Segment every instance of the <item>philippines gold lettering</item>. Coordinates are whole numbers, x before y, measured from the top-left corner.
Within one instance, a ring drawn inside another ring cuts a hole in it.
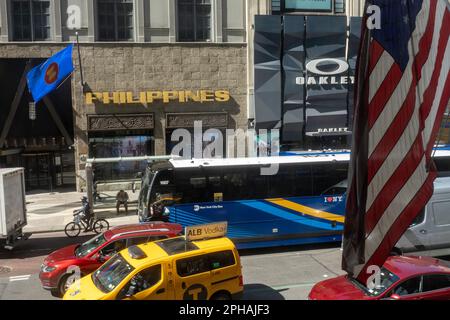
[[[144,104],[148,103],[150,104],[160,100],[166,104],[176,101],[180,103],[194,102],[207,103],[216,101],[217,102],[226,102],[230,100],[230,95],[229,91],[223,90],[219,90],[215,91],[211,90],[200,90],[194,91],[188,90],[184,91],[184,90],[177,91],[173,90],[174,91],[158,91],[136,92],[129,91],[125,92],[121,91],[109,92],[87,92],[85,95],[85,100],[86,104],[91,105],[97,102],[104,104],[135,104],[139,103]]]
[[[129,104],[133,104],[140,103],[140,100],[134,96],[133,92],[128,92],[126,93],[127,97],[127,103]]]
[[[148,103],[152,103],[156,100],[162,99],[163,97],[163,96],[162,92],[156,91],[152,91],[154,92],[147,92],[147,101]]]
[[[190,91],[186,91],[185,93],[186,97],[186,102],[189,102],[191,100],[195,102],[201,102],[201,97],[198,90],[194,95],[194,92]]]
[[[178,98],[178,92],[174,91],[164,91],[163,94],[163,101],[164,103],[168,103],[172,100],[174,100]]]
[[[103,99],[103,103],[106,104],[114,103],[113,102],[114,98],[112,94],[111,96],[109,92],[103,92],[102,95]]]
[[[179,91],[178,94],[179,95],[179,99],[178,99],[180,103],[182,103],[186,102],[186,98],[185,91]]]
[[[201,90],[200,92],[201,98],[201,102],[214,102],[215,94],[213,91],[209,90]]]
[[[225,91],[221,90],[223,91],[216,91],[215,94],[215,100],[218,102],[226,102],[230,100],[230,95],[229,91]]]
[[[92,93],[88,92],[87,94],[86,92],[86,104],[90,105],[94,104],[94,99],[97,100],[97,99]]]
[[[140,92],[139,97],[140,97],[139,99],[141,104],[145,104],[147,103],[147,99],[146,92]]]

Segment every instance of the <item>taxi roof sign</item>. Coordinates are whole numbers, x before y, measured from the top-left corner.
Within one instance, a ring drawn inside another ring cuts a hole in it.
[[[185,228],[185,235],[186,241],[204,240],[223,237],[227,234],[227,230],[228,222],[219,222],[217,223],[213,223],[193,226],[189,226]]]

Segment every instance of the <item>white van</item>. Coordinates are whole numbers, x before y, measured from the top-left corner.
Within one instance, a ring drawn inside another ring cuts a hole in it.
[[[397,254],[410,253],[414,252],[415,255],[432,256],[436,257],[441,256],[450,255],[450,177],[438,177],[434,183],[434,191],[433,195],[422,214],[417,217],[394,248],[393,253]],[[347,188],[347,181],[345,180],[323,192],[323,194],[330,195],[344,194]]]
[[[419,255],[444,256],[450,254],[450,177],[443,177],[435,179],[434,188],[434,192],[432,197],[426,207],[424,212],[418,216],[397,244],[394,250],[397,254],[413,252]]]

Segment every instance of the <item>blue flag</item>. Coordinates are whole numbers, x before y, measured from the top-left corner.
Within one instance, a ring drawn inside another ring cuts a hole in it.
[[[27,73],[27,78],[28,88],[32,95],[35,103],[39,102],[44,97],[57,88],[65,78],[69,76],[74,70],[72,58],[73,44],[72,44],[33,69]]]

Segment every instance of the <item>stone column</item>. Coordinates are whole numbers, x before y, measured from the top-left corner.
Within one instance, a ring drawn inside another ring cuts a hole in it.
[[[0,42],[7,42],[9,37],[8,36],[8,20],[7,18],[8,14],[8,9],[6,1],[1,1],[0,4]]]
[[[145,12],[144,5],[144,1],[142,0],[136,0],[135,3],[136,7],[135,14],[136,20],[135,24],[136,28],[136,41],[139,42],[145,42],[145,14],[148,14]]]
[[[212,40],[219,43],[223,42],[223,14],[222,7],[223,9],[222,2],[224,0],[215,0],[215,6],[214,14],[212,17],[214,24],[215,33],[215,37]]]
[[[95,40],[96,33],[95,14],[95,4],[93,0],[92,1],[88,0],[88,6],[87,4],[88,14],[88,42],[94,42]]]
[[[177,41],[177,17],[176,0],[168,0],[169,4],[169,42],[172,43]]]
[[[52,19],[53,21],[54,27],[53,38],[55,42],[62,42],[62,26],[61,7],[60,1],[56,0],[57,1],[53,1],[53,15],[54,19]]]

